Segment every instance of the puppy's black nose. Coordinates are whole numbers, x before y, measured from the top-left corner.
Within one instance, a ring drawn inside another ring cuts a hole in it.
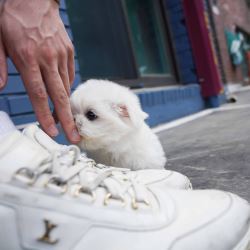
[[[75,120],[75,124],[76,122],[77,127],[81,127],[82,125],[82,121],[80,120]]]

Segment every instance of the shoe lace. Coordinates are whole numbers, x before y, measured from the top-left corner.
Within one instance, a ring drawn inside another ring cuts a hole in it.
[[[69,193],[74,196],[89,195],[94,202],[96,199],[96,191],[101,188],[106,191],[103,202],[104,205],[108,205],[111,199],[121,201],[125,206],[128,199],[131,201],[131,205],[133,209],[138,209],[140,203],[149,206],[149,203],[147,197],[148,193],[147,188],[129,175],[127,169],[121,169],[107,166],[100,164],[96,164],[94,160],[88,158],[82,155],[78,147],[74,145],[69,146],[64,146],[52,153],[50,157],[42,162],[38,167],[33,169],[25,167],[18,170],[14,175],[15,179],[29,185],[33,185],[39,181],[39,179],[43,179],[43,186],[59,194]]]

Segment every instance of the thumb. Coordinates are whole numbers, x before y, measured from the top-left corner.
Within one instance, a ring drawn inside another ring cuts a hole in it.
[[[0,91],[4,86],[5,88],[5,86],[7,82],[7,58],[4,47],[1,37],[1,33],[0,35]]]

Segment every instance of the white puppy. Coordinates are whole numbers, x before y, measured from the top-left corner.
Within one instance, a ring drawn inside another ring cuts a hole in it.
[[[162,147],[157,137],[143,121],[149,116],[142,111],[138,97],[129,89],[112,82],[104,80],[90,80],[79,86],[74,92],[71,97],[71,102],[72,110],[79,132],[82,137],[82,140],[79,145],[82,149],[86,151],[89,157],[93,158],[96,162],[108,165],[119,167],[129,168],[133,170],[163,168],[166,162],[166,158]]]

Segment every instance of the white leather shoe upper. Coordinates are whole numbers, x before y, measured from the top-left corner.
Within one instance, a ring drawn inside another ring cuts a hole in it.
[[[224,192],[210,190],[206,191],[167,190],[153,185],[144,185],[128,171],[123,172],[118,169],[101,166],[95,166],[94,162],[82,156],[75,146],[64,147],[46,139],[43,134],[34,128],[26,131],[24,135],[17,131],[7,136],[1,141],[0,148],[0,250],[34,249],[39,250],[81,250],[85,249],[96,250],[205,250],[246,250],[250,237],[249,227],[250,213],[249,204],[237,196]]]
[[[192,189],[192,185],[189,179],[184,175],[174,171],[169,170],[149,169],[144,169],[146,170],[131,171],[131,175],[139,181],[145,185],[147,185],[153,187],[157,187],[167,189],[184,189],[189,190],[187,189]]]
[[[143,184],[161,188],[186,189],[193,189],[190,180],[186,176],[174,171],[169,170],[151,169],[145,169],[147,170],[130,171],[129,175],[136,179]],[[50,152],[54,152],[55,150],[59,150],[63,145],[58,144],[54,141],[41,130],[36,126],[32,125],[25,129],[23,133],[27,137],[40,145],[45,149]],[[120,169],[116,168],[116,170],[122,172],[130,170],[128,169],[120,168]]]

